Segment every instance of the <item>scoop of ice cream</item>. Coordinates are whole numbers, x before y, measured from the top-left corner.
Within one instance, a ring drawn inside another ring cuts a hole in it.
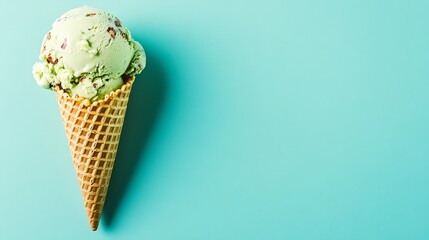
[[[131,37],[130,33],[120,20],[111,14],[99,9],[85,6],[68,11],[54,22],[52,28],[45,36],[39,57],[41,61],[36,63],[33,67],[33,74],[39,86],[46,88],[60,87],[71,96],[83,97],[93,101],[101,99],[107,94],[119,88],[124,84],[123,75],[133,76],[141,72],[146,64],[146,57],[143,47]]]

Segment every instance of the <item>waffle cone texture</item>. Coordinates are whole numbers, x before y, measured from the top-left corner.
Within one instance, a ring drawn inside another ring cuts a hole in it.
[[[129,97],[133,82],[135,78],[131,76],[121,88],[105,96],[105,98],[91,103],[88,99],[70,97],[67,93],[57,88],[55,91],[67,137],[69,142],[70,149],[81,190],[91,229],[95,231],[98,227],[107,193],[116,155]]]

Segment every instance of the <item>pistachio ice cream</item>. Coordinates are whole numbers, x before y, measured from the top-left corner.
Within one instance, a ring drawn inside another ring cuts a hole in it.
[[[68,11],[54,22],[52,28],[45,36],[39,57],[41,61],[36,63],[33,67],[33,74],[39,86],[52,89],[57,86],[62,89],[72,97],[82,97],[88,99],[92,102],[98,100],[103,99],[105,95],[121,87],[127,76],[132,76],[141,72],[146,64],[146,57],[143,47],[131,37],[130,33],[120,20],[111,14],[99,9],[85,6]]]

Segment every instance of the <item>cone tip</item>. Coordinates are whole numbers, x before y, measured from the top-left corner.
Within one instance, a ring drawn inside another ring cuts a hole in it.
[[[98,225],[99,222],[98,221],[91,221],[90,223],[90,227],[92,231],[96,231],[98,228],[99,223]]]

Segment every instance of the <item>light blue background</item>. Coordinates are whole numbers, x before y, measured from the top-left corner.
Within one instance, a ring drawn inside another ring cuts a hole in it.
[[[161,240],[220,239],[224,240],[247,239],[353,239],[378,240],[429,239],[429,26],[429,2],[412,0],[395,1],[287,0],[255,1],[236,0],[198,1],[54,1],[9,1],[1,15],[1,84],[7,88],[0,95],[0,239],[142,239]],[[117,15],[145,47],[148,58],[147,68],[139,78],[132,95],[107,203],[99,230],[93,233],[89,228],[57,104],[53,93],[37,87],[31,73],[32,64],[36,61],[42,40],[54,20],[67,10],[85,4],[105,9]]]

